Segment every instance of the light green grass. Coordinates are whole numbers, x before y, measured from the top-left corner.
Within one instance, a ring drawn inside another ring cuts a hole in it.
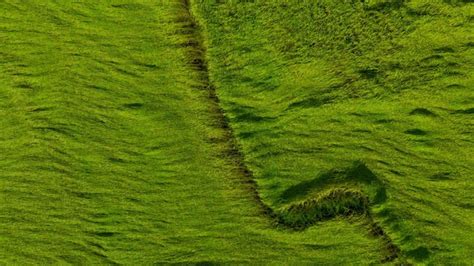
[[[222,154],[223,145],[211,140],[224,133],[215,124],[212,106],[206,91],[195,88],[201,86],[197,73],[189,64],[185,36],[178,34],[184,22],[175,22],[184,8],[179,3],[163,1],[24,1],[0,0],[0,264],[135,264],[212,262],[262,264],[366,264],[379,262],[382,257],[380,240],[369,236],[363,221],[337,219],[320,223],[302,232],[276,228],[268,218],[262,215],[247,186],[240,181],[235,164]]]
[[[206,33],[211,78],[241,146],[248,165],[258,182],[260,193],[267,204],[278,209],[290,203],[317,195],[325,188],[319,184],[357,186],[369,193],[370,188],[361,183],[357,172],[342,179],[335,173],[349,173],[354,162],[362,161],[374,174],[386,190],[386,199],[371,206],[376,218],[401,249],[403,254],[411,263],[454,264],[472,264],[474,245],[473,177],[474,167],[473,116],[474,100],[474,4],[470,1],[413,0],[401,1],[377,1],[321,0],[310,1],[195,1],[194,8]]]

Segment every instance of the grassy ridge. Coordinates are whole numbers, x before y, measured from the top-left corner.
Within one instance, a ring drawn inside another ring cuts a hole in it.
[[[216,120],[215,107],[208,94],[200,72],[191,61],[189,43],[193,42],[186,26],[189,22],[184,6],[177,2],[153,1],[23,1],[7,0],[0,3],[0,264],[44,264],[61,263],[84,264],[129,264],[221,262],[248,263],[322,263],[335,265],[357,261],[363,264],[380,261],[380,239],[368,236],[363,229],[365,222],[355,220],[350,223],[338,219],[320,224],[303,232],[276,231],[270,221],[262,216],[245,184],[241,183],[237,166],[221,152],[227,148],[222,141],[223,131]]]
[[[245,155],[247,164],[256,177],[263,200],[272,207],[278,208],[321,192],[320,184],[355,184],[369,194],[374,187],[364,185],[357,176],[341,178],[338,173],[349,172],[354,162],[361,161],[373,172],[386,194],[372,209],[375,215],[411,262],[464,264],[473,260],[471,252],[474,244],[469,233],[473,228],[472,175],[474,169],[472,133],[474,129],[471,116],[474,102],[473,6],[469,1],[338,1],[322,0],[318,1],[258,1],[234,2],[195,1],[194,8],[206,30],[210,76]]]
[[[244,161],[245,157],[240,150],[238,142],[221,105],[214,85],[210,82],[207,58],[207,49],[201,27],[197,17],[193,12],[191,2],[184,0],[183,3],[187,10],[188,21],[185,32],[195,41],[187,42],[186,46],[192,47],[189,52],[192,65],[200,71],[204,89],[209,90],[209,99],[215,103],[214,111],[217,115],[218,125],[225,133],[219,141],[226,143],[226,148],[222,154],[233,161],[243,182],[247,183],[249,192],[254,196],[255,202],[262,209],[262,214],[275,221],[276,225],[292,230],[304,229],[320,221],[341,217],[351,217],[355,215],[365,220],[366,226],[371,236],[379,237],[382,243],[383,258],[382,262],[391,262],[400,257],[400,250],[378,224],[374,222],[369,209],[369,198],[361,191],[338,188],[328,190],[302,202],[292,204],[278,210],[274,209],[263,201],[259,193],[253,174],[248,168]],[[352,169],[344,174],[350,178],[359,177],[365,185],[372,186],[382,185],[370,170],[361,162],[357,162]],[[321,189],[325,185],[325,181],[321,182],[300,183],[301,188],[292,187],[288,191],[293,196],[298,196],[301,192],[311,186],[317,186]],[[377,187],[374,202],[385,199],[385,191],[383,187]],[[373,191],[368,190],[371,197]],[[186,21],[185,17],[179,20]]]
[[[282,209],[280,214],[282,222],[296,228],[303,228],[309,226],[316,221],[335,217],[338,215],[344,215],[344,216],[361,213],[362,214],[366,213],[369,207],[369,200],[364,194],[356,190],[336,188],[321,193],[316,197],[296,203]]]

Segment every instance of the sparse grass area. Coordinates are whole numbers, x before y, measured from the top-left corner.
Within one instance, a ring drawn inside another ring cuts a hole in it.
[[[245,161],[257,180],[260,194],[267,205],[277,209],[302,200],[310,200],[329,187],[355,187],[371,197],[371,209],[376,220],[401,249],[403,256],[413,263],[456,264],[472,264],[474,245],[472,234],[474,223],[473,196],[474,148],[472,111],[474,107],[474,4],[470,1],[413,0],[401,1],[344,1],[323,0],[313,1],[195,1],[194,12],[198,14],[206,35],[211,79],[245,155]],[[360,161],[373,173],[373,182],[367,182],[352,170],[354,163]]]

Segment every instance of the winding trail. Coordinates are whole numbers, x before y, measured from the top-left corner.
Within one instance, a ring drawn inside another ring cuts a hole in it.
[[[212,103],[212,112],[217,125],[225,132],[220,139],[215,139],[216,143],[225,143],[223,153],[228,158],[236,165],[237,173],[260,209],[262,214],[272,220],[276,227],[281,227],[292,230],[303,230],[315,223],[315,222],[334,218],[338,216],[344,216],[350,218],[354,215],[361,215],[365,217],[368,233],[372,236],[380,238],[384,244],[382,248],[384,253],[383,263],[391,262],[400,257],[400,248],[396,246],[380,225],[374,220],[370,211],[370,204],[367,196],[359,191],[352,191],[342,188],[333,190],[316,198],[311,198],[301,202],[291,204],[284,209],[277,211],[264,203],[258,191],[258,187],[251,171],[244,162],[244,155],[240,150],[236,137],[221,105],[215,87],[210,80],[208,62],[206,58],[207,50],[203,42],[204,38],[197,18],[193,14],[191,0],[182,0],[184,16],[179,18],[179,22],[184,18],[187,22],[183,28],[182,34],[188,37],[188,41],[182,45],[190,47],[188,55],[190,59],[190,64],[198,71],[202,84],[196,88],[208,91],[208,96]],[[340,210],[328,210],[321,206],[334,201],[341,204],[344,208]],[[307,217],[307,213],[311,213],[311,218]]]

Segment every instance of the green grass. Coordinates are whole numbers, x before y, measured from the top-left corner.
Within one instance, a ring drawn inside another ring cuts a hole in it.
[[[474,217],[472,196],[474,164],[473,154],[474,62],[474,25],[473,21],[474,5],[469,1],[412,0],[402,1],[319,1],[228,1],[224,2],[196,1],[194,7],[206,32],[211,81],[217,88],[219,97],[242,148],[246,163],[254,174],[264,202],[276,209],[318,194],[327,186],[356,186],[369,195],[378,189],[383,190],[385,199],[371,202],[375,219],[401,249],[403,256],[411,263],[458,264],[472,264],[474,245],[472,234]],[[351,171],[353,163],[361,161],[373,173],[376,186],[369,186]]]
[[[304,228],[312,225],[316,221],[337,217],[339,215],[346,216],[356,214],[362,214],[366,213],[369,204],[369,200],[361,191],[348,189],[335,188],[330,190],[325,191],[310,199],[295,203],[281,210],[281,219],[283,223],[295,228]]]
[[[226,144],[217,140],[226,134],[216,123],[214,105],[203,88],[199,73],[189,62],[188,36],[182,34],[184,7],[176,2],[153,1],[18,1],[8,0],[0,3],[0,264],[135,264],[216,262],[225,263],[279,264],[284,263],[366,264],[382,260],[380,240],[367,234],[363,220],[334,219],[300,232],[275,227],[272,220],[262,215],[258,205],[239,176],[239,171],[232,159],[222,155]]]
[[[184,1],[128,0],[92,1],[36,1],[0,0],[0,264],[138,264],[189,263],[366,265],[379,263],[388,258],[387,251],[401,249],[399,262],[430,264],[471,264],[474,259],[472,180],[474,167],[472,134],[474,101],[473,4],[468,0],[354,1],[191,1],[193,13],[202,30],[197,29]],[[261,206],[271,207],[277,219],[264,214]],[[256,178],[256,188],[247,178]],[[228,131],[225,117],[233,129]]]

